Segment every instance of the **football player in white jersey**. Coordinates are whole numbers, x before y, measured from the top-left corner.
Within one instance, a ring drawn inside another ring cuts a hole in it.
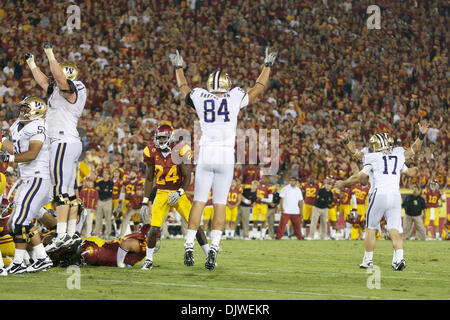
[[[45,118],[47,107],[43,99],[36,97],[27,97],[20,103],[20,115],[10,128],[11,140],[2,137],[1,150],[5,152],[0,155],[0,161],[11,163],[18,166],[21,183],[14,197],[14,209],[9,221],[9,228],[13,234],[15,246],[15,255],[13,261],[7,269],[9,274],[18,274],[26,272],[35,272],[50,268],[53,264],[47,254],[41,241],[38,228],[31,223],[39,214],[43,206],[51,200],[51,184],[49,164],[49,140],[47,136],[47,126]],[[24,263],[27,243],[31,243],[37,259],[33,264],[27,267]]]
[[[199,157],[196,168],[194,188],[194,201],[191,209],[188,228],[186,235],[184,264],[191,267],[194,263],[193,256],[194,239],[199,227],[203,210],[211,189],[213,198],[214,214],[211,231],[211,246],[205,264],[206,269],[211,270],[215,268],[217,255],[226,217],[226,208],[227,198],[233,177],[234,169],[234,151],[236,135],[237,119],[240,110],[255,101],[257,97],[263,93],[268,84],[270,70],[276,59],[276,52],[270,53],[267,47],[263,69],[254,86],[247,92],[239,87],[231,88],[231,80],[227,73],[220,71],[216,71],[209,76],[207,83],[207,90],[200,88],[190,89],[185,78],[183,68],[184,62],[178,51],[175,55],[171,55],[171,61],[175,68],[178,87],[185,96],[186,104],[195,109],[200,121],[202,135],[199,144],[200,148]]]
[[[81,81],[77,81],[78,73],[77,67],[71,63],[59,63],[55,58],[51,44],[45,42],[44,50],[48,58],[52,75],[54,80],[52,81],[36,66],[33,54],[27,53],[25,58],[35,80],[46,92],[48,99],[48,109],[46,118],[49,125],[48,134],[50,141],[50,167],[53,186],[53,198],[56,205],[57,221],[57,236],[53,242],[46,246],[46,250],[50,252],[62,246],[69,246],[76,241],[80,241],[79,237],[75,234],[78,208],[78,202],[74,189],[77,163],[82,151],[82,145],[77,128],[77,124],[85,105],[87,95],[85,86]]]
[[[419,124],[420,133],[418,138],[411,147],[406,150],[401,147],[391,148],[390,142],[392,142],[386,134],[376,134],[371,137],[369,143],[369,148],[371,152],[364,155],[364,168],[358,173],[345,180],[336,182],[336,187],[340,189],[351,186],[365,180],[370,176],[371,188],[368,207],[366,214],[366,224],[365,253],[360,268],[373,268],[373,253],[376,241],[376,231],[383,216],[385,216],[389,233],[394,249],[394,253],[392,261],[393,270],[400,271],[406,267],[406,262],[403,256],[403,250],[401,214],[400,174],[406,160],[414,156],[421,148],[423,140],[428,129],[428,123]]]

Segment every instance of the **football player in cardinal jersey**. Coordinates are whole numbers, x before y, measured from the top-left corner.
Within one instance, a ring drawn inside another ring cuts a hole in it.
[[[353,185],[365,180],[369,177],[371,186],[368,208],[366,214],[366,222],[365,253],[360,268],[373,268],[373,253],[376,241],[376,233],[379,227],[380,221],[384,215],[386,219],[386,224],[392,243],[394,249],[394,253],[392,261],[392,268],[396,271],[402,271],[406,266],[406,262],[403,256],[403,249],[401,217],[400,175],[404,166],[405,160],[412,158],[414,154],[421,149],[422,143],[428,130],[428,123],[424,121],[419,124],[419,136],[413,145],[406,150],[401,147],[392,147],[392,140],[385,134],[376,134],[371,137],[369,141],[369,147],[371,152],[364,155],[364,168],[358,173],[343,181],[337,181],[336,186],[339,190]],[[343,143],[349,144],[347,137]]]
[[[190,184],[191,174],[191,148],[186,144],[174,144],[172,128],[165,124],[158,127],[154,136],[154,143],[150,142],[144,150],[143,157],[146,164],[146,176],[144,188],[144,196],[142,206],[142,216],[148,216],[147,209],[151,204],[151,226],[147,243],[147,248],[146,259],[143,264],[142,269],[147,270],[151,269],[153,265],[153,255],[156,243],[156,237],[171,207],[174,207],[183,219],[188,222],[191,208],[191,204],[186,195],[185,191]],[[205,235],[202,229],[198,226],[196,235],[198,241],[206,255],[209,250],[209,246]],[[150,194],[154,186],[154,179],[157,188],[156,195],[153,204],[149,203]],[[189,266],[193,264],[193,255],[185,264]]]
[[[302,234],[306,239],[307,235],[307,225],[311,224],[312,211],[317,194],[317,193],[320,188],[319,184],[315,182],[314,176],[310,176],[307,183],[302,183],[301,188],[304,195],[305,193],[305,198],[303,207],[303,211],[301,231]]]
[[[227,73],[219,71],[210,74],[207,84],[207,90],[200,88],[191,89],[188,85],[183,70],[184,62],[178,51],[175,55],[171,55],[171,61],[174,67],[178,86],[185,97],[186,105],[194,109],[199,117],[202,134],[199,144],[200,145],[199,160],[196,167],[194,195],[194,200],[185,242],[185,258],[193,255],[194,239],[201,220],[201,216],[210,191],[212,188],[213,197],[214,215],[211,234],[211,248],[205,263],[205,268],[211,270],[215,269],[218,250],[226,219],[226,206],[228,194],[234,174],[236,134],[237,122],[239,111],[255,101],[264,91],[268,84],[270,71],[276,59],[277,52],[270,53],[267,47],[263,69],[254,86],[247,92],[238,87],[231,89],[231,81]]]
[[[434,233],[434,237],[436,240],[440,239],[439,228],[439,199],[445,200],[445,195],[441,195],[437,181],[433,180],[429,183],[429,187],[424,192],[423,196],[426,202],[426,212],[424,222],[424,224],[428,232],[428,230],[430,225],[430,221],[433,221]]]
[[[52,181],[54,188],[54,197],[58,222],[57,227],[57,238],[45,249],[50,250],[63,246],[68,246],[75,242],[81,241],[75,233],[77,221],[78,203],[74,188],[75,184],[77,163],[82,151],[82,145],[77,128],[78,120],[81,116],[85,105],[87,95],[85,86],[81,81],[77,81],[78,73],[77,67],[71,63],[58,63],[54,55],[52,44],[44,43],[43,48],[48,59],[53,79],[50,79],[37,67],[32,53],[25,54],[25,59],[38,85],[45,91],[48,98],[48,107],[46,118],[48,125],[48,137],[50,141],[50,166]]]

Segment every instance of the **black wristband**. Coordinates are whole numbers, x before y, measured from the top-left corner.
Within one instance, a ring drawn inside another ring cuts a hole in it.
[[[175,69],[176,70],[184,67],[181,66],[176,66],[174,67]]]
[[[425,136],[426,135],[420,132],[419,134],[419,138],[420,140],[424,140]]]

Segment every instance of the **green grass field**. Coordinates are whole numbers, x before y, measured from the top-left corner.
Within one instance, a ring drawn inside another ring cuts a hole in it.
[[[140,264],[132,268],[123,269],[108,267],[84,267],[80,269],[81,276],[80,289],[69,290],[66,285],[70,275],[65,268],[55,268],[35,274],[10,275],[0,278],[0,299],[97,299],[204,300],[265,300],[344,299],[348,300],[387,299],[450,299],[450,241],[405,241],[405,257],[408,267],[403,272],[395,272],[391,269],[392,249],[390,241],[378,241],[374,257],[374,264],[380,267],[380,289],[368,289],[367,280],[371,275],[358,266],[362,259],[363,249],[363,241],[295,241],[291,240],[271,241],[246,241],[240,240],[222,241],[222,250],[218,257],[218,266],[212,273],[204,268],[204,254],[196,244],[195,267],[188,268],[183,265],[183,240],[163,240],[161,249],[154,257],[154,268],[149,271],[140,271]]]

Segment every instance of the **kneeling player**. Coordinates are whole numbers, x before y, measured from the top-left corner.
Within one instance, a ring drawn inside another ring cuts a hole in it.
[[[157,128],[154,138],[154,143],[149,143],[144,150],[144,161],[146,164],[146,178],[145,182],[143,206],[144,210],[148,207],[150,193],[153,188],[153,181],[155,177],[157,190],[155,199],[151,208],[151,227],[148,238],[146,259],[142,267],[143,270],[148,270],[152,268],[153,264],[153,255],[156,244],[156,237],[160,232],[161,226],[171,207],[174,207],[184,220],[188,221],[191,208],[191,204],[184,191],[190,186],[191,172],[191,151],[189,146],[185,145],[178,150],[178,145],[176,147],[172,137],[172,128],[168,125],[162,125]],[[197,239],[206,256],[209,249],[206,237],[202,229],[198,228]],[[191,267],[194,263],[193,251],[192,254],[185,258],[184,264]],[[176,150],[171,150],[175,147]]]

